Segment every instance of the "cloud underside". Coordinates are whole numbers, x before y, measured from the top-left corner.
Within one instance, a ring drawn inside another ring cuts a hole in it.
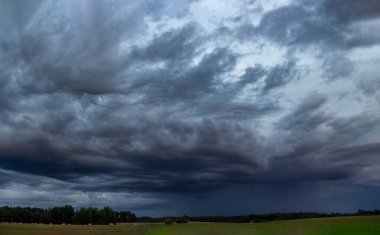
[[[38,189],[47,191],[64,187],[71,198],[56,199],[74,201],[82,193],[91,195],[90,202],[103,203],[102,192],[117,198],[128,197],[135,198],[130,205],[138,209],[143,203],[146,207],[165,202],[156,200],[165,194],[179,195],[206,194],[237,185],[267,185],[337,183],[378,187],[380,182],[379,97],[380,82],[376,73],[380,38],[374,31],[380,27],[380,4],[375,1],[294,1],[278,6],[260,1],[235,6],[227,13],[222,2],[218,9],[211,2],[184,1],[177,5],[170,2],[85,1],[81,2],[30,1],[26,4],[16,1],[4,1],[0,5],[0,169],[4,176],[0,183],[5,192],[0,201],[7,203],[23,187],[31,191]],[[209,16],[204,4],[216,11]],[[19,200],[26,204],[30,198],[21,196]],[[37,198],[41,195],[37,191],[32,196]]]

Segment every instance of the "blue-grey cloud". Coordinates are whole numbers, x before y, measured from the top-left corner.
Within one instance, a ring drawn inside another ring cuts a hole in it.
[[[297,79],[299,75],[297,70],[296,67],[296,62],[294,61],[288,61],[282,65],[277,65],[270,70],[265,80],[265,83],[263,88],[263,92],[266,93],[271,90],[285,85],[292,80]]]
[[[378,27],[378,3],[371,1],[312,1],[297,1],[274,8],[258,1],[236,8],[240,3],[219,6],[211,16],[207,9],[215,7],[208,1],[182,1],[178,5],[168,1],[111,1],[47,1],[4,1],[0,3],[0,164],[0,203],[40,206],[51,206],[61,203],[72,203],[76,206],[109,204],[117,208],[130,207],[144,214],[187,213],[245,213],[256,208],[262,212],[277,210],[272,205],[265,209],[262,204],[277,205],[272,195],[300,198],[300,193],[310,195],[317,189],[329,187],[326,204],[318,208],[320,197],[314,197],[313,205],[289,202],[289,206],[278,206],[279,210],[324,210],[341,199],[342,193],[332,190],[336,185],[351,192],[358,188],[360,198],[370,198],[380,185],[380,175],[376,174],[378,167],[379,99],[377,69],[374,65],[379,59],[377,52],[378,36],[367,37],[372,29]],[[259,202],[246,207],[239,203],[239,211],[226,205],[232,195],[235,199],[257,197]],[[349,198],[334,209],[349,210],[362,206],[379,206],[374,202],[362,203]],[[170,201],[178,203],[178,210],[173,209]],[[371,187],[367,193],[361,186]],[[368,30],[360,29],[362,25],[369,26]],[[203,208],[208,204],[215,206],[208,209]],[[220,192],[218,200],[211,199]],[[60,194],[56,199],[53,192]]]

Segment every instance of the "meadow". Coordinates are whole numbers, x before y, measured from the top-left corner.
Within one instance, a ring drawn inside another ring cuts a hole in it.
[[[196,223],[167,225],[159,224],[119,224],[114,226],[104,225],[49,225],[27,224],[8,224],[4,223],[0,224],[0,235],[61,235],[87,235],[91,234],[98,235],[104,235],[108,234],[113,235],[121,234],[128,235],[376,235],[380,234],[380,216],[358,216],[356,217],[346,217],[324,218],[306,219],[260,223],[246,224],[214,223]]]

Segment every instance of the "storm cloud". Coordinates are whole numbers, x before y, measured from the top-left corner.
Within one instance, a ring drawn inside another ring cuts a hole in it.
[[[67,203],[77,206],[112,206],[116,209],[134,209],[138,215],[195,214],[238,214],[277,211],[311,210],[324,211],[347,211],[380,206],[375,198],[379,195],[380,177],[380,121],[378,64],[380,60],[380,38],[375,33],[380,27],[380,4],[374,1],[251,1],[246,3],[225,1],[181,1],[175,4],[170,1],[72,1],[38,0],[32,1],[0,1],[0,203],[10,205],[41,206],[45,207]],[[304,203],[303,195],[308,195],[311,204]],[[231,201],[241,201],[233,208]]]

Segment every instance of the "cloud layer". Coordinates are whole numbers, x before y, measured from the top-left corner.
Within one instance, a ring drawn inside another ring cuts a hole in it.
[[[372,197],[379,192],[380,120],[380,84],[377,65],[380,60],[380,38],[375,34],[380,26],[380,5],[375,1],[254,1],[233,3],[229,1],[182,1],[177,4],[170,1],[74,1],[34,0],[26,4],[22,1],[4,1],[0,3],[0,170],[0,204],[45,206],[71,202],[74,206],[107,204],[118,208],[131,208],[142,214],[236,214],[284,210],[354,210],[360,207],[380,207]],[[226,206],[231,199],[247,202],[235,207]],[[302,195],[309,195],[312,204],[302,203]],[[315,194],[324,187],[327,192]],[[348,192],[356,197],[345,197]]]

